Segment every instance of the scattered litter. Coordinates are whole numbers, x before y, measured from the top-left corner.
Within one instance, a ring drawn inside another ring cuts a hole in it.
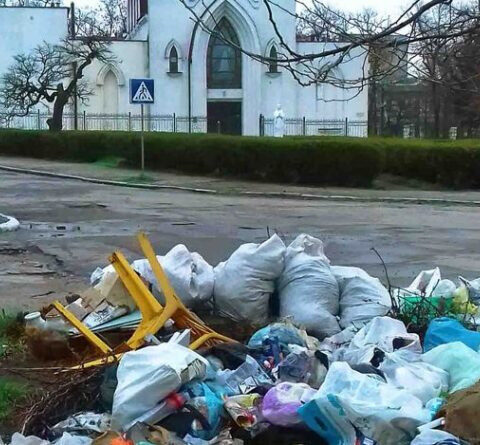
[[[331,266],[320,240],[303,233],[287,247],[277,234],[260,244],[243,244],[224,262],[213,268],[200,255],[179,244],[164,256],[157,257],[144,236],[138,237],[146,259],[136,260],[131,267],[121,253],[114,253],[111,266],[94,270],[90,288],[68,299],[65,308],[58,302],[25,316],[26,342],[42,359],[51,358],[52,352],[77,360],[76,374],[62,372],[57,375],[84,390],[83,373],[87,373],[89,407],[80,404],[71,409],[62,402],[76,398],[76,391],[60,390],[34,404],[23,434],[13,434],[10,445],[237,445],[253,443],[287,443],[351,445],[460,445],[465,440],[479,445],[478,407],[480,403],[480,335],[476,323],[479,319],[480,279],[469,281],[459,276],[458,283],[442,278],[439,268],[422,271],[408,288],[388,291],[381,282],[360,268]],[[210,329],[197,315],[184,306],[215,316],[227,317],[226,327],[245,343],[236,342]],[[81,335],[97,348],[97,360],[84,362],[72,347]],[[64,410],[66,419],[52,418],[51,405]],[[274,304],[278,304],[280,317],[274,317]],[[39,425],[31,426],[36,415]]]
[[[11,216],[8,216],[0,213],[0,233],[3,232],[8,232],[17,230],[20,226],[20,224],[18,220]]]

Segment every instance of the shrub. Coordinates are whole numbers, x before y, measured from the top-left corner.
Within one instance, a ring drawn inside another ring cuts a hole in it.
[[[277,182],[347,186],[369,186],[382,170],[384,154],[378,146],[366,144],[361,140],[350,138],[269,138],[157,133],[147,133],[145,137],[146,165],[150,170],[174,170],[191,174],[201,174],[227,176]],[[131,166],[138,166],[140,162],[139,134],[122,132],[66,132],[58,133],[12,130],[0,131],[0,154],[38,158],[90,162],[112,156],[122,158]]]

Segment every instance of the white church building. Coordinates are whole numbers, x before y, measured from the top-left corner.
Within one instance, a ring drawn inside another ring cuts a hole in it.
[[[280,103],[287,118],[315,120],[366,121],[368,117],[368,88],[353,92],[324,82],[302,87],[287,70],[277,63],[263,64],[230,45],[207,29],[216,29],[246,52],[279,58],[283,52],[262,0],[184,0],[195,12],[195,16],[178,0],[126,0],[128,4],[128,36],[126,40],[113,40],[110,47],[116,58],[116,62],[105,66],[96,61],[86,70],[86,79],[95,93],[85,105],[79,104],[79,114],[116,115],[139,114],[138,105],[129,104],[129,78],[151,78],[155,80],[155,103],[147,107],[147,113],[152,116],[176,116],[183,125],[178,131],[205,131],[252,135],[258,135],[261,131],[259,124],[260,116],[271,117]],[[12,56],[22,52],[27,52],[44,41],[55,43],[68,36],[69,8],[0,7],[0,77],[13,61]],[[282,8],[274,8],[274,19],[286,43],[298,53],[320,52],[337,44],[333,43],[299,41],[295,17],[289,13],[295,10],[296,0],[281,0]],[[335,76],[351,82],[362,77],[368,65],[361,53],[352,52],[338,68]]]

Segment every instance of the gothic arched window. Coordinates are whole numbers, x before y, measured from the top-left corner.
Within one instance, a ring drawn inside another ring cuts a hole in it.
[[[240,43],[238,37],[230,23],[227,19],[223,18],[219,23],[211,37],[208,48],[207,61],[207,87],[213,89],[238,89],[242,87],[242,56],[241,51],[228,43],[229,42],[240,48]]]
[[[273,45],[271,48],[269,55],[269,59],[274,59],[269,62],[269,73],[278,73],[278,53],[276,47]]]
[[[179,61],[178,52],[175,46],[172,46],[169,56],[169,72],[172,73],[178,73],[179,71]]]

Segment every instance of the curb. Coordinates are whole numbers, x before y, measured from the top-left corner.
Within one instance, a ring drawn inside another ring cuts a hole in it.
[[[419,205],[440,205],[461,206],[480,207],[480,201],[431,198],[363,197],[348,195],[320,195],[304,193],[274,192],[257,192],[251,191],[229,192],[223,192],[211,189],[206,189],[167,185],[132,183],[119,181],[105,180],[74,175],[64,174],[38,170],[20,168],[0,165],[0,170],[19,173],[63,179],[74,180],[96,184],[150,190],[172,190],[205,194],[232,196],[257,197],[284,199],[293,199],[323,201],[378,203],[408,204]]]
[[[13,217],[6,215],[0,213],[0,217],[6,218],[7,220],[6,222],[2,223],[0,223],[0,233],[3,232],[8,232],[17,230],[20,226],[20,224],[18,220]]]
[[[0,170],[48,177],[74,180],[103,185],[108,185],[144,189],[166,189],[198,193],[217,194],[217,191],[208,189],[193,188],[180,186],[151,184],[133,183],[119,181],[105,180],[58,173],[13,167],[0,165]]]

